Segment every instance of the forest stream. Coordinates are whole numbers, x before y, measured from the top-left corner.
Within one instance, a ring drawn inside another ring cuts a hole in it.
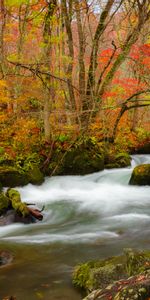
[[[150,163],[150,155],[134,155],[132,161],[132,166],[128,168],[107,170],[84,176],[61,176],[46,178],[45,182],[40,186],[34,186],[30,184],[21,188],[16,188],[21,194],[22,200],[30,203],[34,203],[40,208],[45,205],[43,221],[36,224],[27,225],[17,224],[5,226],[0,228],[0,236],[1,248],[12,250],[14,257],[13,263],[0,269],[0,300],[5,296],[10,295],[15,296],[17,300],[59,300],[77,300],[82,299],[81,295],[73,287],[71,281],[71,276],[74,266],[78,263],[93,259],[104,258],[114,255],[120,254],[124,248],[130,247],[138,249],[148,249],[150,245],[150,186],[129,186],[128,183],[132,170],[137,164]]]

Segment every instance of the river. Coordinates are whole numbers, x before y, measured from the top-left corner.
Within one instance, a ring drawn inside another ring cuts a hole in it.
[[[79,300],[83,297],[72,287],[71,280],[71,276],[73,268],[76,264],[92,259],[103,258],[114,255],[120,254],[125,247],[132,247],[138,249],[148,249],[150,245],[150,187],[146,186],[140,187],[128,185],[132,170],[137,164],[150,163],[150,155],[134,155],[132,161],[132,166],[128,168],[107,170],[84,176],[59,176],[50,178],[46,178],[45,182],[40,186],[28,185],[17,189],[21,194],[22,200],[31,203],[36,203],[40,209],[45,204],[44,217],[43,221],[37,224],[26,225],[20,224],[9,225],[0,228],[0,242],[1,248],[9,249],[13,252],[14,258],[13,263],[1,269],[0,274],[0,300],[5,296],[10,295],[16,296],[17,300],[36,300],[40,299],[47,300]]]

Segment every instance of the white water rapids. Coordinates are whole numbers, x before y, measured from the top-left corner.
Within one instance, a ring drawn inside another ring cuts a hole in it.
[[[30,184],[24,187],[16,189],[21,193],[22,200],[31,203],[35,203],[39,208],[45,205],[44,218],[42,222],[29,225],[17,224],[0,227],[0,240],[25,244],[37,244],[41,243],[48,244],[56,242],[71,243],[96,243],[102,241],[104,243],[111,240],[116,243],[122,240],[131,239],[134,246],[139,242],[139,238],[147,240],[150,230],[150,187],[146,186],[132,186],[128,185],[133,167],[142,163],[150,163],[150,155],[137,155],[133,156],[132,167],[121,169],[106,170],[96,173],[84,176],[59,176],[50,178],[46,178],[45,182],[40,186],[34,186]],[[135,238],[135,245],[133,242]]]

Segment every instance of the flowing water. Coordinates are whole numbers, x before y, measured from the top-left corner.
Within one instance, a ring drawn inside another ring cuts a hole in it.
[[[105,170],[100,172],[84,176],[59,176],[50,178],[46,178],[45,182],[40,186],[36,186],[28,185],[22,188],[16,188],[21,194],[22,200],[31,203],[37,203],[39,208],[45,205],[44,216],[44,220],[37,224],[27,225],[17,224],[0,227],[0,242],[1,248],[10,249],[14,255],[14,263],[0,270],[0,300],[7,295],[13,295],[17,297],[17,300],[36,300],[40,299],[47,300],[78,300],[82,298],[80,294],[72,287],[71,280],[71,274],[74,266],[79,263],[92,259],[103,258],[121,253],[123,248],[130,247],[138,249],[148,249],[150,245],[150,187],[146,186],[140,187],[128,185],[132,170],[137,164],[150,163],[150,155],[137,155],[133,156],[132,167],[121,169]]]

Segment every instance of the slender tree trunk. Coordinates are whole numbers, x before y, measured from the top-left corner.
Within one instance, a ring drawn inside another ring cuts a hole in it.
[[[68,86],[69,94],[71,102],[70,100],[70,102],[74,111],[76,110],[76,104],[74,91],[73,84],[73,78],[72,80],[73,74],[73,64],[74,56],[73,39],[72,30],[71,26],[72,18],[72,0],[69,0],[68,7],[66,0],[62,0],[62,9],[64,16],[66,31],[68,39],[67,44],[68,42],[69,55],[71,62],[69,62],[67,70]]]
[[[83,107],[85,102],[85,66],[84,62],[85,46],[85,37],[83,31],[81,16],[81,9],[80,4],[78,0],[75,0],[76,15],[77,19],[78,36],[79,40],[79,54],[78,58],[79,64],[79,90],[81,102],[81,106]]]
[[[114,3],[114,0],[108,0],[105,7],[100,16],[99,22],[96,30],[93,42],[90,60],[89,71],[88,71],[87,90],[86,92],[87,96],[87,101],[85,104],[84,109],[87,110],[91,107],[92,99],[95,95],[95,74],[97,67],[97,59],[99,44],[100,38],[106,27],[106,21],[110,11]]]
[[[1,77],[4,77],[5,73],[4,58],[4,32],[5,26],[6,12],[4,2],[4,0],[1,0],[0,5],[0,69]]]
[[[53,1],[49,2],[47,12],[45,18],[44,29],[43,34],[43,38],[45,46],[43,52],[43,57],[45,64],[46,69],[51,70],[52,66],[51,57],[52,59],[52,43],[51,39],[52,37],[53,23],[52,19],[54,15],[56,10],[57,4],[56,0],[51,0]],[[44,105],[44,128],[45,138],[48,142],[51,138],[51,134],[50,117],[52,107],[52,103],[54,102],[55,95],[54,91],[53,82],[52,78],[50,76],[46,76],[44,82],[45,80],[45,85],[43,86],[44,90],[43,93],[45,94]]]

